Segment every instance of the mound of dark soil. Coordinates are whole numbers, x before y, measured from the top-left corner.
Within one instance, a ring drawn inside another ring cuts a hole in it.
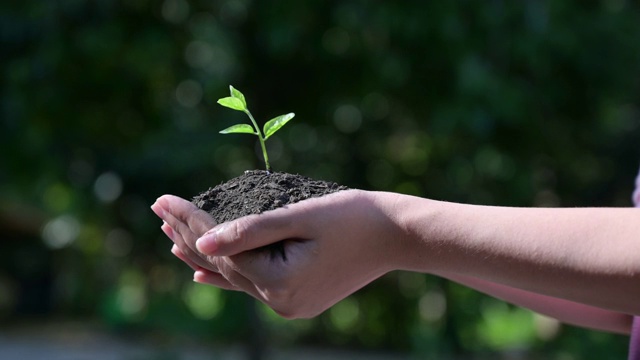
[[[242,175],[212,188],[194,197],[192,202],[198,207],[206,211],[220,224],[246,215],[257,214],[301,201],[309,198],[318,197],[339,191],[347,188],[336,183],[313,179],[299,175],[277,172],[270,172],[258,170],[247,171]]]
[[[258,214],[314,197],[318,197],[343,190],[348,188],[336,183],[313,179],[299,175],[277,172],[255,170],[246,172],[240,176],[218,185],[194,197],[192,201],[197,207],[209,213],[218,224],[232,220],[247,215]],[[285,262],[287,258],[283,243],[279,242],[264,247],[258,250],[270,251],[271,257],[280,256]]]

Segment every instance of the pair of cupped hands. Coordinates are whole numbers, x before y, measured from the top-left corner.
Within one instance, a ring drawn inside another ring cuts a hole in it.
[[[399,267],[399,251],[396,239],[399,229],[392,209],[380,204],[393,203],[393,199],[381,199],[393,195],[359,190],[346,190],[318,198],[314,198],[259,214],[246,216],[223,224],[217,224],[210,215],[187,200],[171,195],[162,196],[150,207],[163,221],[162,230],[174,242],[171,252],[194,270],[194,281],[230,290],[243,291],[261,301],[285,318],[307,318],[315,316],[378,277]],[[275,256],[263,247],[275,243],[282,246],[284,256]]]

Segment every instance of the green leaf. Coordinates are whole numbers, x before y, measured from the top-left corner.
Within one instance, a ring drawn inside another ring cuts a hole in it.
[[[227,128],[219,132],[219,133],[223,134],[236,133],[247,133],[254,134],[255,136],[256,133],[252,126],[251,126],[247,124],[238,124]]]
[[[293,113],[289,113],[287,114],[278,116],[270,120],[264,125],[263,130],[265,140],[267,139],[277,131],[296,115]]]
[[[236,98],[242,101],[243,105],[246,110],[247,106],[245,98],[242,92],[241,92],[230,85],[230,87],[229,85],[231,97]]]
[[[222,98],[217,101],[220,105],[236,110],[241,111],[245,111],[246,107],[244,103],[240,99],[233,97],[224,97],[226,98]]]

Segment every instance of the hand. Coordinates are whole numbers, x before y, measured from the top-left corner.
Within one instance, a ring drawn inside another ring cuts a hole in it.
[[[217,264],[221,259],[204,255],[196,249],[195,242],[204,233],[216,225],[212,217],[189,202],[176,196],[166,195],[157,200],[152,206],[152,210],[163,220],[162,231],[175,243],[170,251],[193,269],[200,279],[205,279],[207,283],[222,288],[232,290],[240,290],[228,282],[219,272]]]
[[[174,231],[171,236],[184,258],[199,267],[194,276],[194,280],[226,288],[245,291],[271,307],[280,315],[287,318],[313,317],[376,278],[393,269],[394,256],[397,252],[394,242],[398,230],[382,201],[378,198],[393,195],[355,190],[348,190],[304,201],[258,215],[247,216],[215,227],[205,233],[205,229],[213,225],[210,217],[190,203],[173,196],[162,196],[153,207]],[[262,247],[281,242],[282,255],[267,250]]]

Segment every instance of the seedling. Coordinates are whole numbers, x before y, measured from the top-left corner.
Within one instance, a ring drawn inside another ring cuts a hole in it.
[[[266,140],[294,117],[295,113],[290,113],[278,116],[270,120],[264,124],[262,133],[247,106],[245,98],[243,94],[232,86],[229,86],[231,96],[219,99],[217,103],[231,109],[244,112],[249,118],[253,126],[246,124],[237,124],[220,131],[221,134],[238,133],[246,133],[258,136],[264,159],[267,172],[271,171],[265,144]]]

